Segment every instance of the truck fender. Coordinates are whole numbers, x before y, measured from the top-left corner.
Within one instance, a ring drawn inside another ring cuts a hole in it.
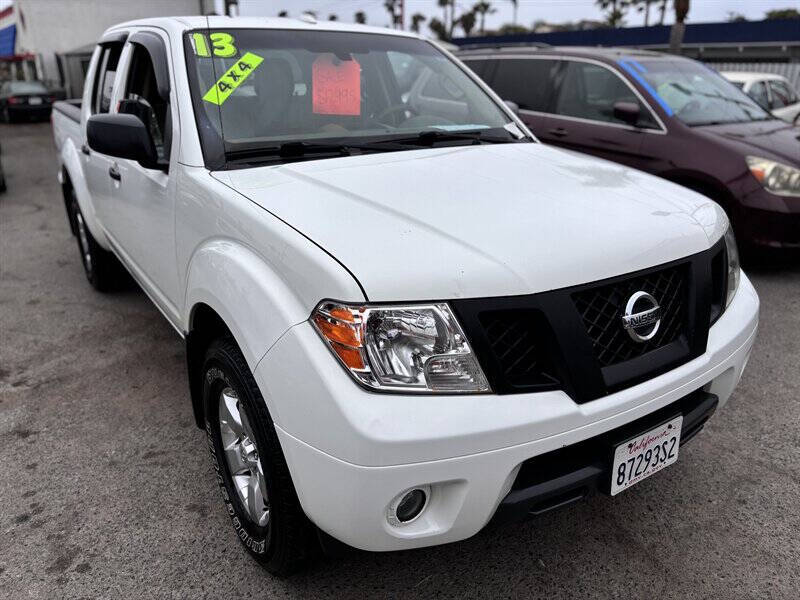
[[[109,252],[111,249],[104,232],[97,219],[90,193],[87,184],[81,160],[81,154],[75,145],[72,139],[66,139],[60,153],[63,173],[74,191],[77,201],[85,222],[91,233],[100,246]]]
[[[230,239],[217,238],[206,242],[194,252],[188,266],[185,309],[182,326],[187,335],[187,342],[191,343],[194,334],[196,309],[204,305],[216,313],[230,332],[241,350],[252,373],[259,361],[289,328],[308,319],[313,308],[305,305],[267,261],[251,249]],[[195,367],[191,362],[203,359],[198,356],[192,357],[192,348],[187,348],[190,374],[190,388],[194,385],[192,374]],[[196,419],[200,417],[197,394],[193,387],[192,396]],[[267,398],[268,407],[274,418],[278,414]]]

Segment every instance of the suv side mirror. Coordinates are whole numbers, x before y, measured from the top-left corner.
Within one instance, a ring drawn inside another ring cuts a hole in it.
[[[633,102],[619,101],[613,104],[613,116],[627,124],[635,127],[638,123],[640,115],[640,109],[638,104]]]
[[[147,169],[159,169],[156,149],[151,134],[139,117],[131,114],[97,114],[90,117],[87,122],[87,141],[90,148],[100,153],[119,158],[134,160]]]
[[[519,105],[516,103],[510,100],[503,100],[503,101],[507,108],[509,108],[515,115],[519,115]]]

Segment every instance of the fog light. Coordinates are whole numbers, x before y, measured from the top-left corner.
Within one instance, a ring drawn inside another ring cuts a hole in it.
[[[427,486],[422,486],[408,490],[398,495],[390,504],[387,517],[390,524],[397,526],[405,525],[410,523],[417,519],[422,513],[427,504],[431,489]]]

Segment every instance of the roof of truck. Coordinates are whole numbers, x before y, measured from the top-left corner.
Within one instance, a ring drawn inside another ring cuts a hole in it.
[[[379,27],[332,21],[319,20],[302,18],[266,17],[232,17],[211,15],[213,16],[185,16],[150,18],[133,20],[115,25],[107,31],[112,31],[137,26],[144,26],[157,27],[173,32],[177,32],[198,29],[279,29],[283,30],[290,29],[318,31],[334,31],[360,33],[373,33],[398,36],[422,38],[416,33]]]

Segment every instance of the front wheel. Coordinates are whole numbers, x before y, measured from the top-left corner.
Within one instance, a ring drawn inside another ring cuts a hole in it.
[[[296,570],[319,552],[319,544],[315,529],[302,510],[266,404],[240,351],[231,338],[223,338],[213,343],[207,351],[202,371],[206,429],[212,462],[226,509],[238,537],[248,553],[267,570],[276,575],[286,575]]]

